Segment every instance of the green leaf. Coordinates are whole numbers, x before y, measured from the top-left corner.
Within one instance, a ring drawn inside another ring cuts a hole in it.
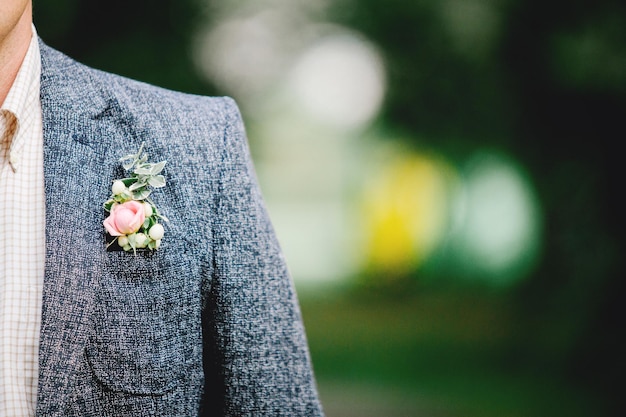
[[[118,203],[123,203],[129,200],[131,196],[126,193],[122,193],[124,194],[117,195],[114,197],[114,201]]]
[[[151,191],[147,189],[143,188],[145,189],[140,189],[138,192],[134,192],[133,194],[133,198],[136,200],[143,200],[147,198],[150,195]]]
[[[110,212],[110,210],[115,201],[111,199],[108,199],[104,204],[104,209],[108,212]]]
[[[151,176],[148,181],[149,185],[155,188],[159,188],[164,187],[166,183],[165,178],[163,175],[158,175],[154,176]]]
[[[152,172],[150,164],[146,164],[146,166],[138,167],[134,170],[134,173],[138,175],[151,175]]]
[[[166,161],[162,161],[158,163],[152,165],[150,174],[152,175],[156,175],[160,173],[162,171],[166,164]]]
[[[136,181],[136,182],[131,185],[130,185],[129,189],[130,191],[134,191],[144,187],[147,185],[146,180],[142,178],[141,178]]]
[[[121,161],[126,161],[124,162],[122,162],[123,168],[126,170],[130,170],[133,166],[135,163],[135,159],[125,160],[125,158],[122,158]]]
[[[156,223],[156,219],[155,219],[154,215],[150,217],[148,217],[146,218],[142,226],[145,229],[146,233],[147,233],[150,228]]]

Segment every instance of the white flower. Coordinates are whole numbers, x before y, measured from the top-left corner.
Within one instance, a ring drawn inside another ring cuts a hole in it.
[[[154,240],[158,241],[163,237],[164,233],[164,229],[162,225],[157,223],[150,228],[149,233],[149,237]]]
[[[143,233],[136,233],[135,236],[135,247],[138,248],[144,248],[148,245],[149,241],[148,237]]]
[[[115,182],[114,180],[112,187],[112,191],[113,195],[118,195],[122,194],[127,191],[127,189],[123,182],[120,180],[116,180]]]
[[[129,245],[129,240],[127,236],[126,236],[123,235],[118,238],[118,242],[119,246],[124,247]]]
[[[153,213],[153,209],[151,204],[147,202],[145,202],[143,203],[144,207],[145,217],[147,218],[151,217]]]

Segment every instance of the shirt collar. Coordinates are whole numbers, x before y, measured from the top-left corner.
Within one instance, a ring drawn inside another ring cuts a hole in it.
[[[9,117],[13,117],[17,120],[16,127],[8,137],[9,161],[14,171],[17,170],[26,139],[28,139],[29,135],[20,134],[20,128],[24,129],[31,124],[35,113],[41,111],[39,104],[39,94],[41,67],[41,61],[37,34],[34,25],[32,27],[32,35],[28,50],[1,109],[10,113]]]

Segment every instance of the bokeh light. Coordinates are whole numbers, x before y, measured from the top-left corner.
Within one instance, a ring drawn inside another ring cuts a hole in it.
[[[381,145],[379,160],[368,161],[370,176],[364,180],[362,249],[362,263],[368,272],[380,279],[391,280],[420,272],[420,276],[431,279],[443,276],[456,281],[505,288],[517,283],[532,271],[541,253],[542,215],[533,186],[524,171],[510,156],[486,150],[475,151],[464,163],[455,165],[442,156],[430,152],[406,150],[389,155]]]
[[[489,54],[496,44],[500,34],[502,16],[500,10],[503,6],[502,2],[491,0],[444,0],[437,3],[440,18],[451,42],[457,52],[471,59],[482,59]]]
[[[378,115],[385,91],[384,68],[380,57],[374,47],[365,41],[362,37],[344,30],[333,36],[328,36],[319,40],[304,51],[297,61],[288,78],[288,87],[292,90],[298,104],[318,123],[346,130],[353,130],[366,126]]]
[[[451,239],[455,261],[458,265],[457,277],[487,282],[496,286],[507,286],[528,275],[535,265],[540,252],[540,245],[542,234],[541,210],[532,185],[524,172],[511,158],[498,153],[486,151],[480,151],[470,157],[462,172],[463,179],[453,204],[457,223]]]
[[[419,268],[437,246],[446,231],[450,206],[449,183],[453,175],[451,168],[441,157],[408,151],[386,156],[383,166],[378,169],[370,169],[371,177],[366,179],[364,186],[363,228],[363,262],[369,273],[375,274],[382,280],[398,279]]]
[[[290,59],[289,41],[293,39],[287,23],[295,19],[285,11],[262,10],[253,15],[228,18],[214,26],[210,24],[198,33],[195,44],[195,62],[201,74],[208,80],[219,85],[226,91],[247,106],[260,94],[267,94],[269,88],[274,86],[277,80],[284,75],[284,69]]]

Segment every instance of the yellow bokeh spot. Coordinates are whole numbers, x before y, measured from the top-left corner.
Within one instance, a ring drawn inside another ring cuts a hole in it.
[[[377,174],[366,189],[364,209],[365,229],[365,252],[368,270],[390,272],[394,276],[405,274],[420,266],[438,245],[446,226],[448,185],[450,168],[439,160],[423,155],[410,153],[394,159]]]

